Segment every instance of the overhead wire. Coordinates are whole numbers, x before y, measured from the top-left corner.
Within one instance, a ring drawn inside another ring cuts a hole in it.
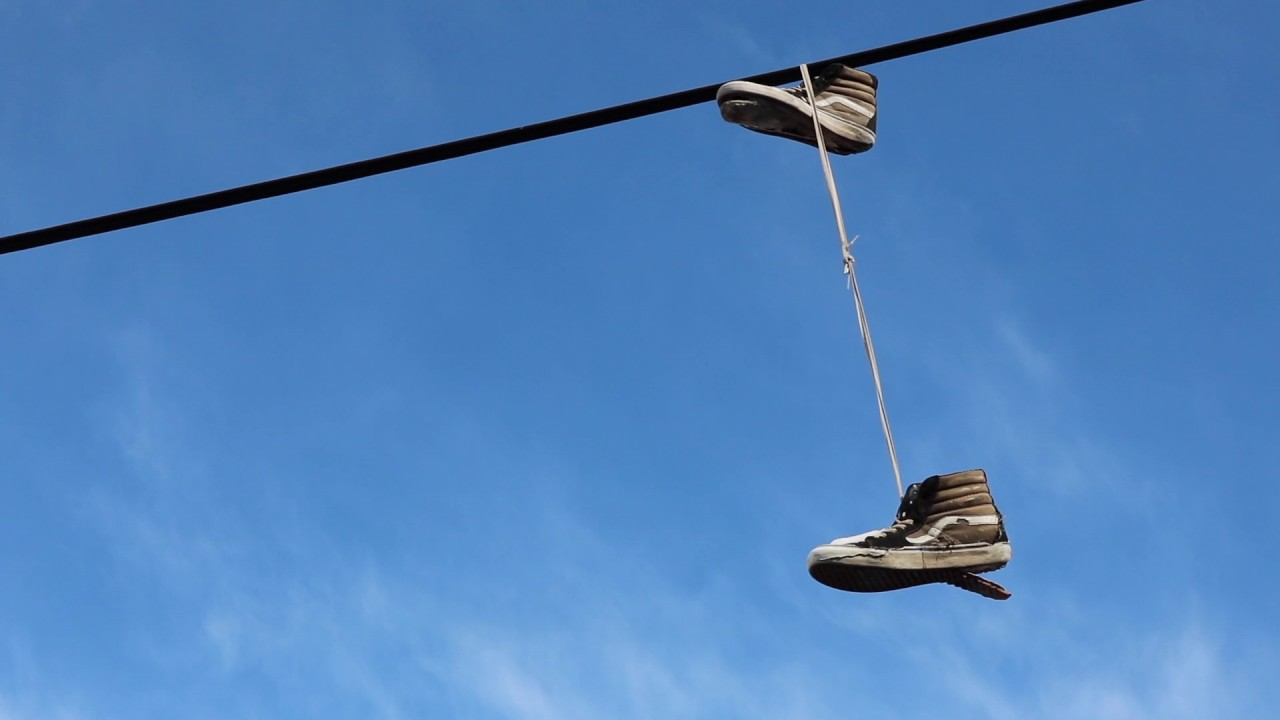
[[[634,119],[712,101],[721,82],[692,89],[477,136],[236,187],[0,237],[0,255],[11,253],[324,187]],[[807,64],[820,67],[836,63],[858,68],[1136,3],[1144,0],[1080,0]],[[742,79],[766,85],[780,85],[800,81],[799,66],[794,66]]]

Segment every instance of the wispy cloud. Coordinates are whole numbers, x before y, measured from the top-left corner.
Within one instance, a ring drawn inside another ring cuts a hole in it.
[[[121,416],[120,452],[155,483],[177,494],[104,495],[97,506],[102,529],[126,561],[151,567],[161,586],[184,588],[181,597],[197,599],[174,646],[224,681],[249,676],[303,697],[306,691],[376,718],[402,718],[442,703],[460,715],[563,720],[605,717],[732,717],[831,718],[888,713],[908,696],[960,718],[1091,717],[1133,720],[1200,717],[1248,707],[1238,699],[1270,692],[1256,661],[1224,651],[1234,636],[1191,615],[1152,618],[1146,625],[1123,627],[1102,620],[1074,596],[1053,597],[1037,584],[1005,606],[929,590],[876,598],[815,592],[779,552],[728,543],[725,551],[765,552],[760,566],[777,568],[774,580],[720,575],[691,580],[647,543],[615,539],[556,492],[526,507],[527,524],[512,541],[537,548],[509,578],[511,586],[471,585],[509,594],[476,595],[462,589],[496,571],[462,566],[448,579],[372,556],[309,560],[275,575],[247,571],[237,560],[264,537],[235,523],[183,523],[184,487],[197,487],[200,450],[155,426],[182,427],[163,389],[139,371]],[[1026,383],[1052,384],[1059,371],[1033,338],[1005,327],[992,332],[1020,351],[1011,360]],[[1009,421],[1007,442],[1026,441],[1026,427]],[[504,556],[472,548],[477,566]],[[553,473],[573,473],[566,463]]]
[[[1267,679],[1244,658],[1234,659],[1224,653],[1225,638],[1192,617],[1128,629],[1096,626],[1088,613],[1068,602],[1039,602],[1035,611],[974,612],[974,603],[931,603],[932,613],[903,626],[900,611],[872,612],[873,623],[843,623],[832,617],[831,633],[846,637],[849,650],[841,655],[785,637],[797,618],[781,613],[776,633],[762,632],[752,617],[767,598],[726,597],[712,609],[721,622],[702,626],[705,611],[689,592],[642,570],[644,594],[616,592],[621,575],[604,571],[573,589],[581,604],[552,623],[513,616],[487,619],[463,612],[452,618],[443,655],[428,663],[436,677],[504,717],[556,718],[681,716],[686,717],[845,717],[852,707],[865,714],[889,710],[897,693],[910,692],[920,701],[962,718],[1093,717],[1127,720],[1203,717],[1245,707],[1237,700],[1263,690]],[[843,617],[854,620],[870,610],[865,597],[847,596]],[[649,597],[663,598],[670,612],[651,613]]]
[[[1045,666],[1037,697],[1024,701],[1043,718],[1098,718],[1106,720],[1132,720],[1219,717],[1246,717],[1254,701],[1267,690],[1265,676],[1242,656],[1231,657],[1223,653],[1225,642],[1197,623],[1192,621],[1137,637],[1129,633],[1075,652],[1089,663],[1072,672],[1055,674],[1052,666]]]
[[[46,702],[36,697],[21,697],[0,693],[0,720],[82,720],[91,716],[85,714],[72,703],[65,699],[51,702]]]

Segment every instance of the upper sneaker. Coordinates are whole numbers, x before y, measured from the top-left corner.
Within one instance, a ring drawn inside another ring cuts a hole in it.
[[[875,143],[877,78],[869,73],[834,63],[813,79],[818,116],[827,150],[843,156],[870,150]],[[791,88],[778,88],[745,81],[734,81],[721,86],[717,93],[717,101],[724,119],[757,132],[789,138],[816,146],[812,107],[803,85]]]
[[[889,570],[961,570],[971,572],[986,572],[1004,567],[1011,558],[1011,547],[1004,527],[1002,515],[994,503],[984,470],[976,469],[947,475],[935,476],[911,485],[902,498],[895,523],[890,527],[832,541],[812,550],[807,561],[812,572],[815,565],[831,563],[862,568],[879,568]]]

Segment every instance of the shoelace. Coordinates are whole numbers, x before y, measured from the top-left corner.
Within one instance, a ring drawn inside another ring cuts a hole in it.
[[[815,97],[824,94],[839,74],[838,70],[830,67],[825,69],[823,74],[811,78]],[[797,87],[787,88],[783,89],[808,104],[809,104],[809,98],[803,83]]]
[[[900,496],[904,495],[901,473],[887,411],[877,360],[854,266],[854,258],[851,251],[853,241],[848,240],[839,195],[827,152],[825,140],[818,115],[817,100],[818,91],[805,64],[800,66],[807,101],[813,109],[812,117],[817,145],[835,217],[844,263],[844,269],[855,304],[861,335],[873,378],[881,422],[894,474],[895,484]]]
[[[911,528],[925,519],[924,507],[920,497],[921,483],[910,484],[903,495],[895,517],[895,522],[889,527],[872,535],[876,537],[884,537],[895,532],[903,532]]]

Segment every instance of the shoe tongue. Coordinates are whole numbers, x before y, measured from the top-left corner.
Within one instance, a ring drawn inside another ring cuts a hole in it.
[[[898,520],[906,520],[923,521],[926,516],[926,510],[937,491],[938,477],[933,476],[921,482],[911,484],[906,490],[901,500],[897,515]]]
[[[811,76],[814,95],[821,95],[839,76],[844,67],[843,65],[833,64],[824,68],[821,73]]]
[[[897,518],[899,521],[906,520],[920,520],[922,517],[922,509],[920,504],[922,483],[912,483],[906,490],[901,500],[897,513]]]
[[[937,493],[940,482],[940,477],[935,475],[928,478],[920,483],[921,487],[920,494],[923,498],[931,498]]]

